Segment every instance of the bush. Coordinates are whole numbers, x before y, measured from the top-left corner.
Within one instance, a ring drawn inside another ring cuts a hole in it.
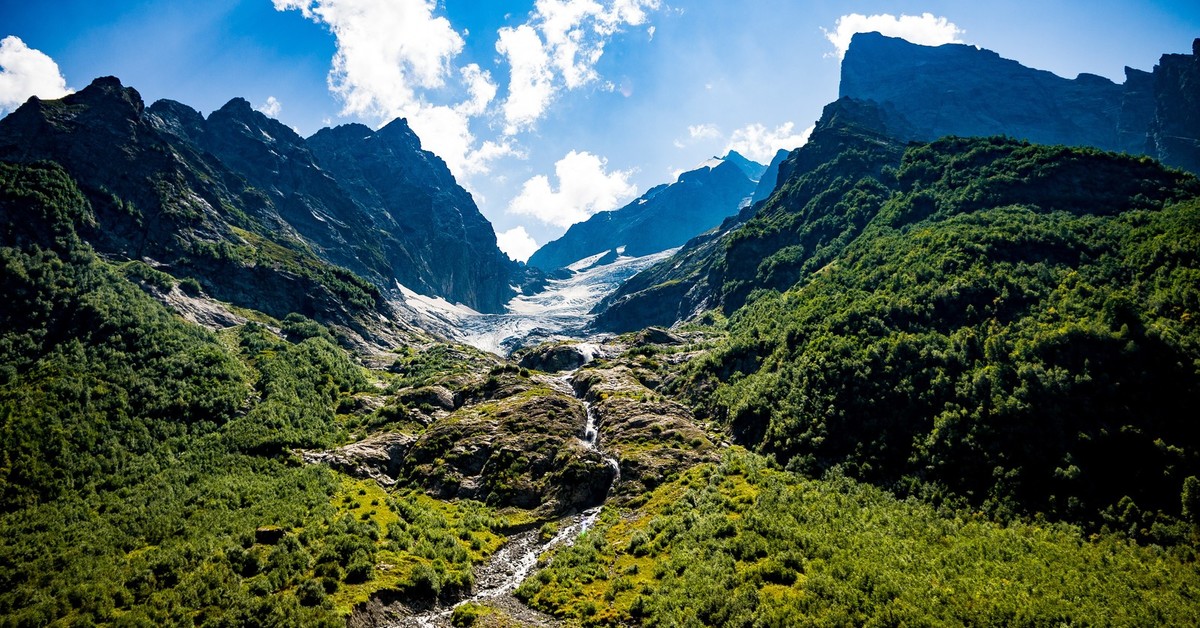
[[[186,277],[179,282],[180,289],[187,295],[195,297],[200,295],[202,291],[202,286],[197,280],[191,277]]]

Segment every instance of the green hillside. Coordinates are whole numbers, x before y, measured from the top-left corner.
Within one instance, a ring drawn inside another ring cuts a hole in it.
[[[960,498],[994,515],[1035,514],[1173,539],[1185,479],[1200,473],[1200,429],[1192,412],[1200,398],[1200,331],[1194,318],[1200,302],[1200,186],[1192,177],[1150,161],[1084,149],[1034,146],[1007,139],[948,139],[908,149],[898,167],[861,180],[823,202],[833,216],[845,205],[862,208],[860,189],[874,189],[878,212],[839,255],[803,257],[797,284],[781,293],[761,284],[751,303],[731,316],[729,341],[695,365],[681,389],[746,442],[800,471],[818,474],[837,464],[856,477],[936,499]]]
[[[291,341],[281,339],[256,322],[216,335],[180,319],[126,277],[131,269],[101,260],[76,236],[75,227],[91,221],[91,208],[70,179],[57,165],[0,165],[0,216],[5,226],[0,251],[0,350],[0,625],[251,626],[341,625],[351,606],[376,589],[469,584],[470,564],[498,543],[489,511],[467,504],[438,504],[419,494],[382,492],[378,486],[342,480],[326,466],[299,466],[290,448],[330,445],[348,437],[334,409],[350,394],[370,386],[366,375],[319,325],[292,317],[280,324]],[[176,281],[147,267],[132,272],[136,281]],[[375,574],[376,564],[385,561],[397,567],[387,574]]]
[[[162,303],[166,292],[197,288],[143,262],[105,260],[77,234],[95,225],[93,207],[61,166],[0,164],[0,420],[0,625],[272,626],[372,624],[367,602],[453,605],[475,587],[476,572],[517,529],[552,538],[567,516],[608,499],[598,525],[571,545],[549,551],[515,597],[572,625],[709,626],[1047,624],[1189,625],[1200,588],[1200,430],[1191,411],[1200,401],[1200,182],[1151,160],[998,139],[947,139],[905,148],[854,123],[818,137],[809,154],[788,161],[786,181],[743,226],[723,237],[723,256],[706,264],[729,309],[688,330],[650,330],[610,340],[602,358],[565,377],[417,335],[389,354],[354,354],[323,326],[294,312],[282,319],[238,308],[249,320],[214,332],[188,322]],[[505,603],[482,600],[447,614],[458,625],[527,626]],[[367,470],[371,448],[344,453],[363,442],[383,448],[385,463]],[[345,456],[316,463],[301,452],[331,450]],[[590,415],[601,450],[581,440]]]

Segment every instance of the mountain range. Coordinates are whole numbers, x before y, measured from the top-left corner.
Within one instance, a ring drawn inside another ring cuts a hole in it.
[[[877,33],[856,33],[841,66],[839,96],[881,103],[887,115],[892,134],[926,141],[948,135],[972,136],[1005,135],[1038,143],[1083,146],[1152,156],[1170,165],[1200,173],[1200,126],[1195,115],[1197,104],[1193,82],[1200,73],[1200,47],[1194,46],[1193,54],[1165,54],[1151,72],[1126,67],[1123,85],[1089,73],[1070,79],[1024,66],[988,50],[961,44],[923,46]]]
[[[741,205],[749,203],[766,168],[731,150],[724,158],[714,158],[697,168],[679,175],[674,183],[656,186],[621,209],[598,213],[570,227],[564,235],[539,248],[529,259],[529,264],[547,271],[553,271],[595,254],[619,249],[622,254],[638,257],[656,253],[680,246],[692,237],[719,225],[723,219],[737,211]]]
[[[596,307],[595,327],[608,331],[628,331],[650,325],[670,325],[716,307],[729,314],[742,305],[751,290],[783,290],[846,243],[864,224],[845,223],[823,213],[814,215],[812,203],[837,181],[826,163],[854,143],[891,144],[894,159],[905,141],[930,141],[946,135],[973,136],[1005,135],[1034,142],[1098,148],[1152,156],[1197,174],[1200,169],[1200,130],[1195,113],[1200,109],[1200,47],[1191,55],[1165,54],[1151,73],[1129,69],[1124,86],[1090,74],[1070,80],[999,57],[998,53],[964,45],[923,46],[875,33],[856,33],[843,61],[839,100],[826,107],[807,146],[794,150],[780,166],[777,191],[774,201],[726,221],[719,230],[688,243],[675,255],[631,278]],[[842,131],[852,129],[850,141]]]
[[[398,283],[416,291],[457,301],[484,312],[499,311],[514,294],[509,286],[522,283],[522,269],[497,249],[494,230],[439,158],[421,148],[419,140],[402,119],[375,131],[357,124],[324,130],[305,141],[288,127],[252,109],[245,100],[236,98],[207,117],[181,103],[164,100],[145,107],[138,93],[110,76],[58,101],[30,100],[0,122],[0,158],[19,162],[54,161],[69,169],[97,209],[97,226],[85,234],[101,253],[146,261],[169,272],[193,277],[215,297],[282,316],[291,311],[328,318],[351,302],[359,308],[376,309]],[[328,290],[341,302],[320,297]]]
[[[534,256],[548,274],[505,258],[470,196],[401,119],[375,130],[350,124],[303,137],[237,98],[208,116],[170,100],[145,106],[137,92],[108,76],[61,100],[32,99],[0,122],[0,617],[0,625],[387,626],[1194,625],[1200,578],[1200,423],[1200,183],[1194,167],[1200,55],[1165,55],[1153,72],[1129,71],[1124,86],[1091,75],[1066,80],[967,46],[923,47],[873,34],[855,36],[843,64],[842,96],[825,107],[806,144],[761,166],[732,152],[574,228]],[[494,354],[438,336],[447,324],[486,339]]]

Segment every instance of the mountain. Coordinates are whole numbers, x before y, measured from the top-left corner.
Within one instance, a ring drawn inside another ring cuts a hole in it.
[[[355,202],[368,210],[373,226],[383,240],[382,252],[396,279],[409,288],[462,303],[482,312],[500,312],[514,294],[510,286],[522,283],[519,267],[498,249],[492,225],[479,211],[470,194],[457,183],[444,162],[431,152],[422,150],[419,138],[403,119],[396,119],[377,131],[355,124],[323,129],[306,140],[321,168],[335,177]]]
[[[384,296],[399,282],[417,291],[461,302],[483,311],[499,311],[513,294],[509,286],[521,282],[519,266],[500,253],[489,225],[440,160],[423,149],[401,120],[381,136],[403,138],[383,145],[393,162],[388,170],[372,169],[370,150],[342,156],[332,144],[317,140],[326,161],[290,128],[252,109],[244,99],[235,99],[206,118],[186,105],[164,99],[146,108],[137,91],[108,76],[56,102],[32,99],[0,122],[0,159],[23,162],[54,161],[68,170],[96,208],[97,226],[83,234],[102,254],[147,261],[176,276],[191,276],[213,297],[283,317],[289,311],[345,323],[371,309],[387,309]],[[344,183],[335,176],[341,172],[355,180]],[[352,172],[362,158],[364,172]]]
[[[876,33],[856,33],[842,63],[839,94],[843,97],[875,101],[910,129],[911,139],[929,140],[948,135],[971,136],[1006,135],[1038,143],[1086,146],[1152,156],[1172,165],[1200,173],[1200,123],[1195,112],[1200,100],[1200,38],[1193,43],[1193,55],[1165,54],[1151,74],[1126,67],[1126,82],[1122,85],[1089,73],[1068,79],[1003,58],[994,52],[960,43],[926,47]]]
[[[752,195],[765,167],[750,160],[731,150],[724,158],[710,160],[700,167],[681,174],[673,184],[656,186],[634,201],[617,210],[597,213],[587,220],[574,225],[561,237],[544,245],[529,258],[528,264],[548,271],[563,267],[595,254],[623,248],[623,254],[630,256],[644,256],[680,246],[690,238],[719,225],[724,218],[736,212],[743,201]]]
[[[1155,104],[1155,113],[1150,129],[1150,145],[1148,153],[1157,157],[1165,163],[1183,168],[1195,173],[1200,173],[1200,38],[1193,40],[1192,55],[1174,54],[1163,55],[1153,72]]]
[[[769,197],[776,187],[778,180],[779,167],[788,156],[790,151],[783,149],[779,149],[776,153],[760,177],[758,183],[752,196],[752,204],[756,203]]]
[[[776,250],[752,273],[724,276],[725,304],[746,293],[746,304],[730,314],[728,343],[698,363],[684,389],[695,392],[704,414],[728,424],[735,438],[813,475],[835,467],[860,479],[891,487],[936,486],[998,516],[1039,513],[1096,528],[1120,526],[1152,539],[1151,523],[1179,513],[1180,496],[1189,476],[1200,473],[1200,432],[1187,409],[1200,401],[1200,374],[1196,361],[1200,330],[1190,322],[1200,288],[1191,278],[1200,266],[1200,180],[1149,159],[1085,148],[1034,145],[1004,138],[946,138],[905,148],[896,163],[892,146],[880,145],[855,159],[896,165],[842,172],[858,181],[833,187],[802,224],[836,225],[841,234],[818,244],[753,234],[727,242],[727,264],[761,246]],[[771,226],[759,213],[741,232]],[[784,281],[774,282],[773,267],[789,268]]]
[[[33,98],[0,121],[0,159],[25,163],[53,161],[71,173],[94,210],[95,221],[80,227],[81,236],[105,256],[148,262],[179,278],[191,277],[213,297],[280,316],[293,312],[348,324],[359,313],[380,307],[380,289],[339,267],[330,265],[314,255],[293,227],[281,216],[267,195],[252,187],[213,156],[159,130],[137,92],[111,77],[98,79],[85,89],[53,102]]]
[[[929,141],[945,135],[1005,135],[1040,142],[1101,148],[1158,157],[1165,163],[1200,173],[1200,139],[1200,102],[1200,38],[1192,55],[1165,54],[1151,73],[1127,68],[1124,86],[1089,74],[1070,80],[1008,60],[991,51],[956,44],[928,47],[874,33],[855,34],[842,66],[840,99],[826,107],[809,143],[780,162],[775,196],[726,221],[717,232],[694,238],[674,256],[634,276],[595,308],[595,328],[610,331],[628,331],[648,325],[670,325],[715,308],[732,314],[753,290],[783,290],[841,250],[863,225],[864,202],[844,203],[834,211],[820,204],[836,197],[825,194],[826,186],[856,181],[863,168],[896,167],[904,142]],[[885,162],[881,152],[866,152],[861,160],[844,150],[857,143],[861,149],[890,142]],[[754,196],[771,193],[761,184]],[[862,198],[874,204],[873,193]]]
[[[595,327],[608,331],[629,331],[649,325],[671,325],[711,309],[733,312],[754,288],[785,289],[795,281],[800,270],[829,259],[862,228],[870,213],[865,205],[846,203],[830,208],[850,187],[859,185],[863,176],[898,162],[904,144],[891,136],[884,121],[885,113],[873,103],[844,98],[826,107],[808,142],[778,163],[778,184],[769,199],[746,208],[723,223],[718,230],[696,237],[670,258],[634,276],[596,307]],[[862,202],[873,202],[876,196],[873,190],[862,189]]]

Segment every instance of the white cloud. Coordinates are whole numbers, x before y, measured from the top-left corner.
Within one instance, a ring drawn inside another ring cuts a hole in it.
[[[459,105],[458,109],[464,114],[474,116],[482,115],[495,97],[498,88],[492,80],[489,72],[481,70],[477,64],[473,63],[461,68],[460,73],[463,82],[467,87],[470,98]]]
[[[707,123],[696,125],[688,125],[689,137],[694,140],[713,139],[721,138],[722,134],[716,125]]]
[[[488,171],[488,163],[497,157],[515,153],[509,144],[478,143],[470,128],[471,119],[484,114],[498,91],[489,73],[473,63],[454,71],[453,62],[464,47],[464,40],[445,17],[435,16],[436,0],[272,0],[276,11],[299,10],[304,17],[327,26],[336,38],[337,48],[328,77],[329,90],[343,103],[340,115],[376,119],[381,126],[395,118],[405,118],[421,139],[423,147],[439,155],[459,178]],[[466,93],[466,99],[456,104],[432,103],[426,96],[440,92],[455,75]]]
[[[748,125],[733,132],[726,150],[734,150],[744,156],[760,163],[768,163],[779,149],[791,150],[800,147],[806,143],[814,127],[810,126],[802,132],[798,134],[793,133],[794,123],[789,121],[771,130],[758,123]]]
[[[637,187],[628,180],[634,172],[618,170],[611,172],[606,172],[607,160],[586,152],[578,152],[573,150],[555,164],[558,189],[554,190],[548,177],[541,175],[534,176],[524,183],[520,192],[509,204],[508,212],[532,216],[545,223],[565,228],[586,219],[595,213],[614,209],[637,194]]]
[[[267,100],[255,109],[270,117],[275,117],[280,113],[282,106],[280,102],[273,96],[268,96]]]
[[[899,17],[888,14],[879,14],[867,16],[855,13],[841,16],[837,20],[833,31],[824,29],[826,38],[835,46],[835,53],[839,60],[843,58],[854,34],[861,32],[879,32],[884,35],[903,38],[913,43],[933,46],[948,43],[963,43],[959,36],[966,32],[944,17],[937,17],[927,12],[919,16],[903,14]]]
[[[507,125],[505,133],[511,135],[536,121],[548,105],[555,91],[553,74],[550,69],[549,58],[535,30],[526,24],[514,28],[501,28],[496,46],[497,51],[506,57],[510,66],[509,94],[503,105],[504,114]]]
[[[625,26],[640,26],[647,22],[647,11],[656,9],[661,5],[659,0],[537,0],[533,13],[524,25],[500,28],[496,49],[508,62],[510,67],[510,83],[504,107],[507,134],[514,134],[533,125],[542,115],[558,91],[576,89],[596,81],[599,77],[595,67],[603,55],[606,42]]]
[[[44,99],[58,99],[74,91],[68,88],[57,64],[52,58],[38,50],[30,48],[17,36],[9,36],[0,41],[0,114],[14,110],[34,95]]]
[[[496,233],[498,247],[511,258],[517,261],[526,262],[539,247],[537,243],[527,232],[523,226],[518,226],[503,232]]]

